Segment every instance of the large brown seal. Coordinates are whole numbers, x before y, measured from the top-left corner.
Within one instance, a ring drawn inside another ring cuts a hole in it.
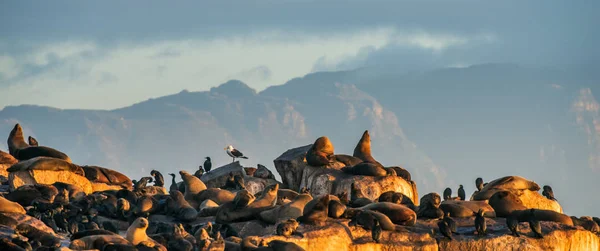
[[[125,175],[116,171],[107,168],[96,166],[91,166],[85,165],[80,167],[82,167],[85,173],[85,177],[89,180],[93,182],[103,183],[111,185],[116,185],[131,190],[132,188],[132,181]]]
[[[448,200],[441,203],[440,208],[446,213],[450,213],[450,217],[471,217],[481,209],[483,213],[483,216],[491,218],[497,217],[496,216],[494,209],[487,203],[483,201],[466,201],[452,200]]]
[[[523,210],[516,210],[512,211],[508,217],[512,217],[516,218],[520,222],[528,222],[532,220],[541,221],[550,221],[565,224],[570,226],[574,225],[572,218],[564,214],[556,212],[551,210],[535,209],[525,209]]]
[[[276,224],[279,220],[288,219],[292,218],[295,219],[303,215],[303,211],[305,206],[313,199],[311,195],[305,194],[301,194],[296,196],[293,201],[287,204],[268,210],[262,211],[259,215],[261,220],[267,223],[272,224]]]
[[[79,166],[61,159],[54,158],[48,157],[35,157],[16,163],[6,170],[10,172],[37,170],[63,171],[68,171],[84,177],[84,170]]]
[[[236,194],[228,190],[217,188],[208,188],[206,189],[201,191],[197,194],[193,196],[194,201],[199,204],[208,199],[209,199],[215,202],[220,205],[233,200]]]
[[[170,193],[172,199],[175,203],[176,208],[173,213],[175,214],[173,216],[179,220],[186,222],[192,221],[197,218],[198,213],[195,208],[192,207],[184,198],[183,194],[176,190],[170,191]]]
[[[312,203],[308,204],[304,207],[302,216],[298,217],[297,221],[302,223],[316,225],[323,225],[326,220],[327,220],[328,216],[328,211],[330,199],[330,195],[325,195],[319,198],[316,198],[316,203]]]
[[[388,217],[395,224],[407,226],[411,226],[415,224],[417,219],[417,216],[415,212],[409,208],[403,205],[387,202],[375,202],[368,205],[362,207],[356,208],[348,208],[344,214],[345,218],[351,218],[355,216],[362,211],[366,210],[370,210],[375,211],[382,213]]]
[[[381,166],[374,163],[368,162],[363,162],[354,166],[341,168],[343,172],[355,175],[373,176],[378,177],[391,176],[395,176],[396,174],[394,170],[392,169],[387,169]]]
[[[490,182],[481,189],[478,193],[473,195],[473,200],[487,200],[491,198],[496,192],[501,191],[509,191],[513,193],[518,196],[522,195],[523,190],[527,190],[536,191],[540,190],[540,186],[534,182],[519,176],[507,176],[494,180]]]
[[[353,156],[342,154],[336,154],[335,157],[336,161],[343,163],[346,166],[353,166],[363,162],[363,160],[359,158]]]
[[[437,219],[443,217],[443,211],[439,208],[441,203],[441,197],[436,193],[430,193],[425,195],[420,199],[420,203],[416,211],[418,217],[420,218]]]
[[[246,221],[252,219],[261,212],[267,210],[274,208],[277,200],[277,193],[280,185],[276,183],[265,188],[262,193],[261,196],[246,206],[241,208],[236,208],[236,203],[240,203],[234,197],[234,201],[229,202],[225,203],[219,207],[218,211],[215,218],[215,222],[220,223],[228,223],[233,222]]]
[[[68,248],[75,250],[87,250],[94,249],[103,250],[103,247],[108,244],[112,244],[131,245],[129,241],[122,237],[118,235],[90,235],[92,236],[87,236],[77,239],[73,240]]]
[[[27,160],[33,158],[42,156],[54,158],[61,159],[70,163],[72,162],[70,158],[64,153],[52,148],[43,146],[31,146],[24,141],[23,132],[21,126],[17,123],[9,135],[7,142],[9,149],[9,153],[19,160]]]
[[[508,217],[513,211],[518,210],[525,210],[527,209],[519,197],[513,193],[508,191],[500,191],[493,194],[489,199],[488,203],[494,210],[496,214],[496,217]]]
[[[197,208],[199,203],[198,203],[194,200],[194,196],[202,191],[207,189],[206,185],[199,179],[196,177],[183,170],[179,172],[182,179],[185,185],[185,191],[184,196],[187,201],[193,206],[191,207]]]
[[[13,202],[1,196],[0,197],[0,213],[16,213],[25,214],[26,212],[24,208],[19,204],[15,202]]]
[[[16,189],[5,195],[6,199],[16,202],[24,206],[30,206],[34,200],[41,199],[46,201],[52,203],[59,192],[57,188],[53,186],[44,184],[36,184],[34,185],[27,185],[21,186]]]
[[[311,166],[322,166],[327,165],[334,160],[334,146],[326,136],[321,136],[323,137],[318,138],[315,142],[307,152],[306,155],[306,162]]]
[[[380,163],[373,158],[371,154],[371,143],[370,136],[368,130],[365,130],[361,138],[357,144],[354,150],[353,156],[358,158],[366,162],[368,162],[374,164],[378,166],[383,167]]]

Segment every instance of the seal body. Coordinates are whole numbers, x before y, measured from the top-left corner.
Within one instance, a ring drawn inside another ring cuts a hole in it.
[[[60,159],[70,163],[72,162],[70,158],[64,153],[52,148],[43,146],[31,146],[25,142],[23,135],[22,127],[17,123],[9,135],[7,142],[9,149],[9,153],[19,160],[26,160],[31,159],[37,157],[47,157]]]
[[[353,156],[362,160],[365,162],[371,163],[383,168],[383,165],[382,165],[372,157],[371,152],[371,144],[370,135],[368,131],[369,130],[365,130],[361,138],[357,144],[354,150]]]

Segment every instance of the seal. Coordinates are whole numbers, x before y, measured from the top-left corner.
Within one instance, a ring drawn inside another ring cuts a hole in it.
[[[506,176],[501,178],[494,180],[485,185],[482,190],[473,196],[473,200],[486,200],[490,199],[493,194],[499,191],[509,191],[519,196],[520,196],[523,190],[537,191],[540,190],[540,186],[534,182],[519,176]]]
[[[106,184],[120,186],[126,189],[132,190],[132,182],[129,177],[117,171],[102,167],[98,166],[91,166],[85,165],[80,167],[84,170],[85,176],[87,179],[93,182],[104,183]]]
[[[372,203],[373,201],[369,199],[363,194],[361,189],[357,187],[356,183],[352,182],[351,187],[350,206],[355,207],[359,207]]]
[[[445,213],[449,213],[453,217],[464,218],[471,217],[480,210],[482,210],[485,216],[491,218],[495,218],[496,214],[493,208],[489,204],[484,201],[469,201],[453,200],[449,200],[441,203],[439,207]]]
[[[60,244],[60,239],[53,235],[40,230],[27,223],[20,223],[15,229],[15,233],[26,237],[31,240],[40,241],[43,246],[59,248]]]
[[[334,161],[334,147],[330,140],[325,136],[321,136],[323,137],[319,137],[307,152],[305,158],[308,165],[313,166],[322,166],[327,165]]]
[[[357,144],[354,150],[353,156],[358,158],[366,162],[374,164],[379,167],[383,168],[383,165],[382,165],[373,158],[371,154],[371,143],[370,136],[368,130],[365,130],[361,138]]]
[[[5,195],[5,198],[11,201],[16,202],[23,206],[31,206],[33,201],[37,199],[41,199],[50,203],[54,202],[55,197],[57,196],[59,192],[57,188],[53,186],[49,185],[41,184],[36,184],[34,185],[27,185],[21,186]]]
[[[94,230],[85,230],[77,232],[71,235],[70,239],[71,241],[85,237],[89,236],[98,235],[119,235],[110,231],[101,229],[98,229]]]
[[[90,235],[92,236],[87,236],[77,239],[73,240],[69,246],[70,249],[77,250],[86,250],[95,249],[102,250],[106,245],[111,244],[130,245],[129,241],[122,237],[118,235]]]
[[[294,200],[287,204],[271,209],[263,211],[259,214],[259,218],[263,221],[270,224],[276,224],[279,220],[284,219],[295,219],[303,215],[303,211],[305,206],[314,198],[308,194],[300,194],[294,198]]]
[[[332,218],[336,219],[341,218],[347,208],[346,205],[341,202],[339,198],[338,200],[337,197],[333,196],[331,196],[337,198],[335,199],[330,199],[330,201],[328,209],[328,216]]]
[[[528,222],[533,219],[539,221],[550,221],[559,223],[571,226],[575,226],[574,225],[572,218],[564,214],[556,212],[551,210],[535,209],[525,209],[521,210],[515,210],[508,216],[516,217],[519,222]]]
[[[303,235],[297,231],[299,224],[295,219],[288,219],[288,220],[281,223],[277,225],[276,230],[276,234],[280,236],[289,237],[294,234],[303,237]]]
[[[236,194],[233,200],[234,209],[239,209],[244,208],[250,204],[256,199],[254,195],[252,195],[249,191],[245,190],[242,190],[237,193]]]
[[[576,216],[571,216],[572,221],[575,226],[580,226],[589,231],[593,233],[597,233],[600,232],[600,226],[592,219],[594,218],[584,216],[579,218],[575,217]]]
[[[79,166],[71,163],[64,160],[50,157],[35,157],[25,160],[21,161],[13,165],[6,170],[9,172],[39,170],[62,171],[68,171],[84,177],[84,170]]]
[[[443,211],[439,207],[441,203],[441,199],[438,193],[430,193],[423,196],[420,200],[420,204],[416,212],[418,217],[420,218],[437,219],[443,217]]]
[[[28,144],[31,146],[39,146],[39,144],[37,140],[34,137],[30,136],[28,138]]]
[[[179,172],[181,177],[184,182],[185,186],[185,191],[184,196],[187,201],[195,208],[198,206],[193,199],[193,196],[197,194],[202,191],[207,189],[206,185],[199,179],[196,177],[183,170]]]
[[[137,245],[141,243],[150,247],[156,248],[161,251],[167,251],[167,249],[163,246],[149,237],[146,233],[146,229],[148,228],[148,220],[142,217],[139,217],[131,224],[126,233],[126,240],[132,244]]]
[[[368,230],[372,230],[374,226],[374,220],[377,220],[382,230],[389,231],[404,231],[403,227],[394,224],[387,215],[376,211],[370,210],[365,210],[357,212],[359,213],[351,218],[353,219],[348,223],[349,226],[354,225],[359,225]]]
[[[343,172],[355,175],[371,176],[380,177],[396,175],[395,171],[392,169],[388,169],[384,168],[381,166],[373,163],[367,162],[363,162],[354,166],[348,167],[343,167],[342,170]]]
[[[356,157],[344,154],[337,154],[333,156],[335,160],[342,163],[346,166],[353,166],[363,162],[363,160]]]
[[[405,169],[399,166],[392,166],[390,167],[386,167],[389,168],[394,169],[394,170],[396,173],[396,175],[402,178],[407,181],[412,181],[411,174]]]
[[[513,211],[518,210],[525,210],[526,208],[523,203],[518,196],[511,192],[507,191],[500,191],[493,194],[489,199],[488,203],[494,210],[496,214],[496,217],[500,217],[505,218],[510,215]]]
[[[0,213],[14,213],[25,214],[26,212],[24,208],[19,204],[15,202],[13,202],[1,196],[0,197]]]
[[[9,153],[17,159],[21,161],[30,159],[38,157],[47,157],[59,159],[63,160],[69,163],[73,161],[64,153],[52,148],[43,146],[31,146],[24,141],[23,132],[21,126],[17,123],[12,130],[9,135],[7,142],[9,149]]]
[[[79,187],[74,185],[62,182],[56,182],[51,185],[55,187],[59,190],[66,189],[68,192],[69,196],[69,200],[73,201],[74,200],[79,200],[86,196],[86,195],[82,188]]]
[[[417,216],[415,212],[409,208],[403,205],[386,202],[375,202],[368,205],[362,207],[356,208],[348,208],[344,214],[345,218],[351,218],[358,214],[360,211],[369,210],[379,212],[389,217],[391,221],[395,224],[406,226],[413,226],[416,222]],[[378,219],[381,225],[382,220]]]
[[[380,202],[389,202],[397,204],[402,204],[402,202],[404,195],[401,193],[393,191],[389,191],[382,193],[379,197],[377,201]]]
[[[234,197],[234,201],[228,202],[220,206],[215,218],[215,222],[220,223],[226,223],[244,221],[252,219],[261,212],[272,208],[275,206],[277,199],[277,193],[279,188],[279,184],[277,183],[266,187],[263,191],[260,197],[249,204],[245,207],[241,208],[236,208],[236,200]]]
[[[173,200],[175,203],[176,208],[175,213],[173,216],[179,220],[186,222],[192,221],[197,218],[198,213],[184,198],[183,194],[176,190],[174,191],[170,191],[170,195]]]
[[[208,188],[201,191],[197,194],[193,196],[193,201],[194,199],[195,203],[199,205],[199,204],[208,199],[209,199],[215,202],[220,205],[231,201],[235,198],[236,194],[235,194],[228,190],[217,188]]]
[[[327,219],[328,215],[328,211],[330,199],[330,196],[326,195],[318,199],[318,202],[311,207],[307,204],[303,210],[303,215],[297,218],[297,221],[307,224],[316,225],[323,225]]]
[[[18,160],[13,157],[13,156],[8,153],[4,152],[5,151],[0,150],[0,164],[3,164],[12,165],[18,162]]]

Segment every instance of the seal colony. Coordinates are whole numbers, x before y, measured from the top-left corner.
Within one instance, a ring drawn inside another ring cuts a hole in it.
[[[253,169],[240,169],[241,175],[226,173],[226,177],[214,177],[226,181],[225,185],[212,187],[203,182],[203,172],[192,175],[185,170],[179,170],[179,184],[175,173],[170,173],[172,182],[167,193],[162,173],[156,170],[136,181],[114,170],[98,166],[73,164],[65,154],[51,148],[41,148],[31,136],[28,145],[23,139],[21,126],[17,124],[9,135],[9,153],[14,159],[1,155],[11,166],[8,170],[10,179],[15,172],[32,172],[38,170],[70,173],[94,182],[114,185],[109,189],[86,193],[78,184],[65,182],[25,184],[0,195],[0,250],[54,250],[62,245],[74,250],[307,250],[321,249],[327,246],[315,247],[303,240],[307,238],[323,238],[326,242],[330,236],[315,236],[314,231],[343,226],[347,231],[336,229],[336,234],[350,232],[356,235],[366,238],[375,245],[392,245],[391,234],[416,234],[434,239],[439,243],[458,241],[464,239],[506,235],[517,239],[542,238],[554,231],[547,223],[598,233],[600,218],[585,216],[579,217],[566,215],[545,205],[558,203],[550,186],[545,185],[541,196],[539,184],[519,176],[505,176],[484,184],[479,176],[475,181],[477,188],[470,200],[466,201],[464,188],[460,185],[458,196],[453,198],[450,187],[445,190],[442,197],[434,192],[423,195],[417,204],[399,190],[371,191],[362,187],[360,182],[353,182],[343,191],[333,194],[316,194],[317,187],[305,186],[294,190],[275,180],[273,175],[263,164]],[[375,183],[394,175],[414,185],[410,172],[399,166],[385,167],[372,156],[370,132],[364,131],[352,155],[335,154],[333,145],[327,137],[320,137],[301,157],[301,163],[352,177],[375,177]],[[257,182],[262,182],[264,190],[253,193],[247,187],[256,187]],[[342,168],[329,167],[335,162],[344,164]],[[212,163],[205,163],[206,172],[211,172]],[[273,184],[264,186],[266,180],[272,180]]]

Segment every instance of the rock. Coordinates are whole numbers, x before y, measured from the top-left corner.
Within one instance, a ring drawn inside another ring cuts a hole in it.
[[[207,188],[220,188],[224,186],[226,182],[230,172],[234,175],[240,175],[246,179],[247,177],[244,168],[240,165],[239,161],[238,161],[216,168],[214,168],[209,172],[204,173],[201,178],[201,181],[204,182]]]
[[[326,166],[313,167],[307,164],[304,157],[306,153],[313,145],[308,145],[301,147],[292,149],[287,151],[274,160],[275,167],[282,179],[283,187],[297,191],[304,187],[310,188],[312,195],[316,197],[327,194],[338,194],[344,191],[350,193],[350,187],[352,183],[356,183],[356,185],[370,200],[376,200],[382,192],[393,191],[402,193],[413,201],[417,206],[419,202],[416,186],[413,182],[404,180],[400,177],[396,176],[377,177],[352,175],[344,173],[339,170],[346,165],[336,161]]]
[[[25,214],[15,213],[0,213],[0,217],[4,217],[9,218],[15,221],[17,225],[22,224],[26,224],[36,229],[56,237],[58,237],[58,235],[49,227],[41,221],[35,218]],[[5,220],[2,221],[5,222]]]
[[[536,191],[524,190],[522,194],[519,197],[523,203],[527,208],[532,208],[550,210],[558,212],[563,213],[562,207],[557,201],[548,199]]]
[[[19,187],[24,185],[45,184],[51,185],[56,182],[62,182],[76,186],[81,188],[86,194],[90,194],[94,191],[91,182],[83,176],[74,173],[69,171],[61,171],[39,170],[22,170],[24,171],[9,172],[9,184],[11,189],[15,189]]]
[[[269,169],[264,166],[265,165],[257,164],[258,167],[256,171],[253,175],[253,177],[255,177],[265,179],[272,179],[276,178],[274,176]]]
[[[93,192],[96,192],[110,190],[121,190],[122,188],[121,186],[115,185],[110,185],[105,183],[91,182],[91,184]]]
[[[8,173],[7,169],[14,164],[18,162],[18,160],[8,153],[4,152],[0,150],[0,176],[8,177]]]

